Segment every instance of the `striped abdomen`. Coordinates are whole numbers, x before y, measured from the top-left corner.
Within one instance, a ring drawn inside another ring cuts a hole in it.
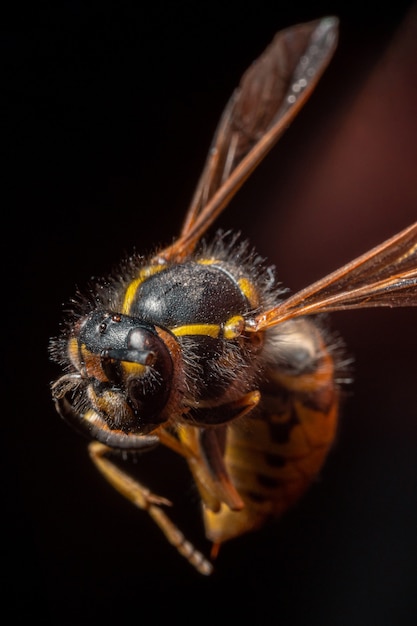
[[[266,366],[265,381],[261,386],[262,399],[258,409],[240,422],[234,423],[229,427],[225,456],[225,463],[233,483],[243,500],[245,505],[242,511],[230,511],[224,504],[218,513],[204,511],[207,536],[217,544],[261,526],[270,518],[279,516],[301,496],[320,471],[335,435],[338,412],[338,392],[335,380],[335,361],[317,327],[310,322],[299,320],[285,324],[272,332],[266,343],[265,354]]]

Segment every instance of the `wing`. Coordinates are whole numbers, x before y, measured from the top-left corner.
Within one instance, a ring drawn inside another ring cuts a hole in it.
[[[248,330],[259,331],[298,316],[352,309],[382,306],[393,307],[417,305],[417,222],[407,228],[378,246],[292,296],[276,307],[259,315],[255,319],[248,322]]]
[[[181,260],[192,252],[201,237],[226,206],[244,182],[267,154],[310,96],[336,49],[338,30],[338,19],[332,16],[311,22],[295,26],[278,32],[270,45],[258,59],[248,68],[231,97],[220,119],[207,160],[185,219],[180,236],[173,244],[158,254],[158,258],[166,260]]]

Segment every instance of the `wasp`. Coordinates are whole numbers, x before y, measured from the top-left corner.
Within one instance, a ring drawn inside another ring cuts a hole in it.
[[[307,100],[330,61],[337,45],[338,18],[328,17],[280,30],[264,53],[247,69],[223,112],[202,173],[177,240],[146,258],[134,254],[125,260],[110,278],[99,280],[74,298],[59,335],[50,341],[50,357],[62,366],[64,372],[52,385],[52,394],[59,416],[89,438],[90,458],[107,481],[133,504],[148,513],[166,537],[200,574],[209,575],[221,543],[262,527],[268,520],[279,517],[305,492],[322,467],[336,433],[344,365],[339,341],[325,328],[323,313],[367,307],[417,306],[417,222],[375,248],[290,297],[276,280],[275,270],[236,234],[218,232],[210,243],[202,238],[247,178],[267,154]],[[147,488],[127,471],[123,459],[152,449],[160,443],[184,458],[200,496],[206,538],[213,544],[209,559],[193,546],[165,512],[171,501]]]

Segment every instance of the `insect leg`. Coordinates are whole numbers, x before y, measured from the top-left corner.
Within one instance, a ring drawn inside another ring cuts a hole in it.
[[[120,431],[109,428],[105,421],[97,412],[92,409],[88,409],[85,413],[81,413],[75,409],[67,397],[64,386],[70,379],[78,380],[79,376],[65,375],[57,381],[52,387],[54,403],[57,411],[61,418],[71,426],[78,432],[90,438],[94,438],[104,444],[117,449],[144,450],[150,450],[159,444],[159,437],[151,435],[141,435],[127,434]]]
[[[244,504],[229,475],[224,462],[224,454],[228,425],[221,422],[226,421],[223,414],[233,421],[251,411],[259,403],[260,393],[255,389],[236,400],[212,409],[199,409],[199,419],[203,417],[209,418],[210,412],[215,418],[212,422],[219,424],[215,429],[209,426],[211,420],[207,419],[208,427],[202,427],[196,428],[192,426],[182,425],[178,432],[181,443],[193,453],[186,458],[205,507],[214,512],[218,511],[223,503],[231,510],[241,510]]]
[[[165,498],[153,493],[147,488],[118,467],[107,457],[112,449],[99,442],[92,442],[89,446],[90,457],[99,471],[114,488],[137,507],[147,512],[161,530],[166,538],[189,563],[201,574],[208,575],[212,573],[212,565],[185,537],[175,524],[169,518],[162,509],[162,505],[170,506],[171,502]]]

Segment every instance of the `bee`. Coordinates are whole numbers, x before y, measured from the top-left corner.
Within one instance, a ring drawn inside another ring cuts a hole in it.
[[[50,355],[64,370],[50,388],[59,416],[88,438],[91,460],[107,481],[134,505],[148,513],[172,545],[203,575],[210,574],[221,543],[260,528],[268,521],[282,515],[303,494],[321,470],[336,433],[344,365],[340,343],[323,324],[323,313],[377,306],[417,306],[417,222],[341,268],[289,297],[276,280],[275,271],[238,234],[218,232],[210,243],[202,239],[245,180],[260,163],[308,99],[332,57],[338,41],[338,18],[328,17],[281,30],[259,58],[247,69],[223,112],[202,173],[177,240],[146,258],[132,254],[110,278],[96,281],[83,295],[76,294],[59,335],[50,341]],[[208,558],[195,548],[165,512],[171,502],[134,478],[122,461],[162,444],[184,459],[200,496],[205,533],[213,548]]]

